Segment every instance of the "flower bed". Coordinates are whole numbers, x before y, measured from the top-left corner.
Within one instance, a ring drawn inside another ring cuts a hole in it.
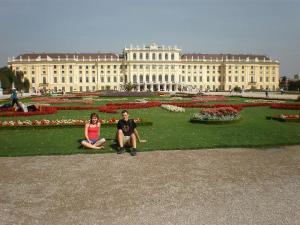
[[[249,100],[245,100],[246,103],[284,103],[287,101],[279,100],[263,99],[251,99]]]
[[[293,115],[289,114],[290,115],[284,114],[280,114],[282,115],[275,115],[265,117],[268,119],[276,120],[284,122],[300,122],[300,114]]]
[[[184,108],[171,105],[161,105],[162,108],[172,112],[185,112],[185,109]]]
[[[19,121],[21,120],[15,121],[0,121],[0,128],[10,128],[31,127],[63,127],[78,126],[82,127],[83,126],[90,121],[86,120],[75,119],[59,120],[48,120],[44,119],[42,120],[29,120]],[[101,126],[110,126],[115,125],[117,124],[119,120],[114,118],[110,118],[112,119],[106,119],[108,120],[102,119],[100,120]],[[142,120],[139,118],[135,118],[134,121],[140,126],[144,126],[151,125],[154,123],[146,121]]]
[[[155,96],[156,94],[152,92],[136,92],[130,91],[132,92],[126,91],[122,92],[116,91],[102,91],[100,94],[100,96],[111,97],[146,97]]]
[[[296,110],[300,110],[300,104],[273,104],[269,107],[276,109],[283,109]]]
[[[0,113],[0,117],[12,117],[27,116],[44,115],[51,114],[55,114],[57,111],[56,107],[39,107],[41,108],[37,111],[27,112],[22,112],[10,111],[2,112]]]
[[[32,100],[36,102],[45,102],[49,104],[59,104],[72,103],[89,104],[93,104],[93,100],[91,99],[87,100],[73,99],[72,100],[65,98],[59,98],[57,97],[53,98],[41,97],[39,98],[33,98]]]
[[[124,103],[109,103],[105,106],[114,107],[117,109],[132,109],[149,108],[161,106],[162,103],[161,102],[157,102],[151,101],[153,102],[141,103],[132,102]]]
[[[221,107],[217,108],[205,108],[203,109],[198,113],[193,114],[190,120],[191,122],[200,123],[209,123],[213,124],[218,123],[235,122],[239,120],[240,120],[241,117],[240,116],[239,111],[231,107]]]

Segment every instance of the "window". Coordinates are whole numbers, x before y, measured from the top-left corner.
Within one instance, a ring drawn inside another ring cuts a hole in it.
[[[141,61],[142,59],[143,61],[143,53],[140,53],[140,57],[139,55]]]
[[[57,65],[54,65],[54,69],[58,68],[57,67]]]
[[[146,82],[149,83],[149,75],[146,75]]]
[[[136,60],[136,53],[133,53],[133,60]]]
[[[162,75],[159,75],[159,82],[162,82]]]
[[[90,82],[89,81],[89,77],[86,77],[86,83]]]
[[[208,75],[207,78],[207,82],[211,81],[210,80]]]
[[[140,83],[143,83],[143,75],[140,75],[139,77]]]
[[[96,79],[93,75],[92,80],[92,82],[95,83],[96,81]]]
[[[228,79],[229,82],[231,82],[231,76],[229,76]]]
[[[162,55],[163,54],[159,53],[159,60],[162,60]]]
[[[101,77],[101,82],[104,83],[104,77]]]
[[[165,81],[168,82],[168,75],[165,75]]]
[[[168,53],[165,53],[165,60],[168,60]]]
[[[117,81],[117,77],[115,75],[113,79],[116,84]]]
[[[149,53],[146,53],[146,60],[149,60]]]
[[[262,76],[261,78],[260,76],[260,82],[264,81],[263,80]]]
[[[62,83],[65,83],[65,77],[62,77]]]
[[[35,79],[36,78],[32,77],[31,82],[34,83],[35,83]]]
[[[143,65],[140,65],[140,69],[143,69]]]
[[[43,84],[46,84],[46,77],[43,77]]]
[[[155,60],[156,58],[156,54],[154,53],[152,53],[152,60]]]
[[[135,75],[133,75],[133,83],[137,83],[137,76]]]
[[[61,68],[64,69],[64,65],[62,65]]]
[[[79,69],[82,69],[82,66],[80,64]]]
[[[111,82],[111,79],[109,75],[107,78],[107,82]]]
[[[156,76],[154,75],[152,75],[152,81],[155,82],[156,82]]]
[[[174,82],[175,82],[175,76],[173,75],[171,75],[171,81]]]
[[[82,83],[82,77],[79,77],[79,82]]]
[[[73,82],[72,77],[69,77],[69,83],[72,83]]]
[[[172,53],[171,56],[171,60],[174,60],[174,53]]]
[[[197,82],[197,78],[198,77],[194,76],[194,82]]]

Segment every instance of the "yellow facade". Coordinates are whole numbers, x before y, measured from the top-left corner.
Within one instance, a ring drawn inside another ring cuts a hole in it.
[[[174,47],[157,46],[155,43],[148,46],[125,48],[122,54],[103,53],[83,54],[72,54],[68,53],[64,54],[44,53],[23,54],[15,58],[9,59],[8,64],[14,71],[24,71],[25,77],[29,79],[33,92],[41,89],[48,90],[69,92],[105,90],[122,90],[122,85],[129,82],[137,85],[137,91],[179,91],[183,90],[190,91],[228,91],[237,86],[244,90],[251,89],[262,89],[277,90],[279,87],[279,62],[266,56],[260,55],[202,54],[182,54],[181,49]]]

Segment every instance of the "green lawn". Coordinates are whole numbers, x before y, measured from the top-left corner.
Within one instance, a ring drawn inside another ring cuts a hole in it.
[[[174,113],[158,108],[129,110],[130,118],[137,117],[153,122],[152,126],[139,127],[139,133],[142,138],[147,140],[147,143],[139,144],[138,149],[142,151],[181,149],[192,149],[226,147],[261,147],[268,146],[300,144],[300,123],[280,122],[266,119],[267,115],[279,114],[283,113],[288,114],[299,114],[300,110],[277,110],[266,107],[249,107],[241,111],[242,119],[240,122],[226,125],[225,124],[215,125],[195,124],[188,122],[192,113],[199,111],[199,109],[186,109],[186,113]],[[1,141],[0,152],[0,156],[50,155],[55,154],[73,154],[84,153],[115,152],[115,141],[109,140],[104,151],[87,150],[78,148],[77,140],[83,137],[83,128],[32,128],[10,129],[0,129],[0,137]],[[92,110],[80,111],[74,111],[60,111],[56,114],[52,115],[16,118],[0,117],[1,120],[48,119],[65,119],[74,118],[87,119]],[[114,138],[116,130],[114,127],[103,127],[101,131],[101,136],[108,138]],[[119,118],[120,114],[105,114],[99,113],[101,118]],[[235,99],[235,101],[225,103],[236,103],[243,102],[243,99]]]

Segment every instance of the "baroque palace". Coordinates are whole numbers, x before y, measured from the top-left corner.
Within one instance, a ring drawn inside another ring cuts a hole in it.
[[[250,89],[262,89],[277,90],[279,86],[279,62],[264,55],[240,54],[183,54],[180,48],[174,47],[159,46],[155,44],[150,44],[149,46],[137,47],[125,47],[122,54],[106,53],[94,53],[90,54],[86,53],[36,53],[24,54],[8,59],[8,65],[15,71],[22,71],[25,77],[29,79],[31,90],[36,91],[43,89],[48,90],[70,92],[80,91],[113,90],[122,90],[123,85],[127,83],[135,84],[138,91],[218,91],[231,91],[234,87],[238,87],[243,90]]]

